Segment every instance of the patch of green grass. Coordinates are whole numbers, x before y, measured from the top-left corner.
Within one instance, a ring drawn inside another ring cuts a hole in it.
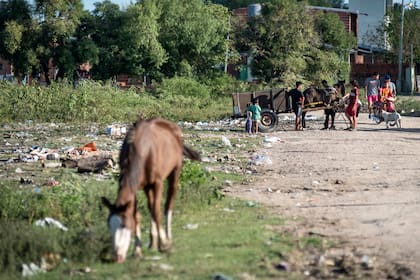
[[[137,278],[160,279],[208,279],[215,274],[220,273],[234,277],[244,273],[256,276],[257,278],[280,277],[283,273],[274,269],[274,265],[281,260],[282,250],[291,250],[292,243],[287,241],[276,232],[268,228],[267,225],[281,225],[283,221],[268,214],[265,209],[258,207],[250,207],[243,201],[228,198],[213,204],[203,209],[194,211],[185,209],[181,214],[175,211],[173,228],[174,234],[174,247],[171,253],[161,254],[145,250],[145,259],[141,260],[131,258],[125,263],[120,265],[97,263],[91,263],[90,268],[93,272],[79,276],[74,276],[74,279],[132,279]],[[33,279],[56,279],[68,276],[70,271],[76,267],[84,268],[84,264],[73,263],[62,266],[52,272]],[[187,224],[198,224],[196,229],[184,229]],[[160,256],[161,260],[149,260],[154,256]],[[164,270],[167,266],[171,270]]]
[[[400,112],[404,111],[405,113],[409,113],[413,111],[420,111],[420,97],[412,96],[398,96],[397,99],[395,106],[398,111]]]

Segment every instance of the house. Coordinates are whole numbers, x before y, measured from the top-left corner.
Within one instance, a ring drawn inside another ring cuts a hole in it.
[[[13,80],[14,75],[13,72],[13,68],[11,64],[6,60],[2,58],[0,58],[0,80],[9,80],[9,81]]]
[[[377,30],[387,21],[387,13],[392,9],[393,1],[391,0],[349,0],[349,10],[356,13],[360,15],[358,22],[359,35],[358,38],[358,44],[359,48],[366,49],[382,49],[389,50],[390,48],[386,34],[381,38],[378,34]]]

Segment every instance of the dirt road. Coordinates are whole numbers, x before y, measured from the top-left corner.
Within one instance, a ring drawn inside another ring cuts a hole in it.
[[[401,129],[392,128],[387,130],[384,123],[378,125],[369,120],[366,114],[361,114],[358,131],[343,131],[346,125],[341,117],[337,123],[337,130],[321,131],[321,121],[309,122],[310,128],[305,131],[280,131],[269,134],[282,139],[270,148],[264,148],[258,152],[264,154],[272,160],[273,164],[261,167],[253,184],[233,187],[231,191],[236,196],[268,205],[275,213],[288,218],[287,226],[297,235],[314,234],[340,240],[374,260],[376,265],[386,269],[387,266],[400,271],[393,272],[396,278],[409,279],[420,279],[420,118],[403,117]],[[322,110],[313,114],[322,117]]]

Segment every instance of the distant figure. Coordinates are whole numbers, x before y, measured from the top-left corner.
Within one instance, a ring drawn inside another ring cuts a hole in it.
[[[389,112],[391,113],[395,111],[394,103],[393,103],[395,100],[394,96],[392,92],[392,88],[389,84],[385,83],[384,84],[381,89],[380,94],[380,101],[383,105],[383,109],[387,112]]]
[[[365,90],[366,98],[368,103],[369,115],[369,119],[373,118],[372,117],[372,111],[373,103],[377,102],[379,94],[380,88],[379,72],[374,72],[372,76],[372,77],[367,78],[365,82]]]
[[[303,83],[297,80],[296,84],[296,88],[288,92],[287,98],[291,97],[292,99],[292,105],[293,113],[294,111],[296,117],[295,120],[295,130],[303,130],[302,125],[302,111],[304,106],[304,102],[305,98],[303,92]]]
[[[334,108],[327,108],[329,109],[324,109],[325,118],[323,130],[329,129],[334,130],[335,130],[334,119],[335,121],[335,112]],[[336,88],[329,86],[327,81],[323,80],[321,83],[326,93],[326,106],[331,105],[331,104],[336,98],[337,92]],[[329,127],[328,128],[329,120],[331,117],[331,126]]]
[[[346,109],[345,114],[347,118],[348,118],[350,123],[350,127],[345,130],[347,130],[353,131],[351,130],[356,130],[357,124],[357,114],[359,95],[360,95],[358,82],[355,80],[350,81],[351,87],[351,91],[343,98],[348,98],[349,99],[349,103]]]
[[[252,132],[252,112],[250,111],[247,111],[247,115],[245,126],[245,129],[248,134],[251,134]],[[248,110],[248,108],[252,105],[250,104],[251,103],[247,104],[247,110]]]
[[[393,97],[396,98],[397,94],[395,82],[394,84],[391,80],[391,78],[389,74],[386,74],[384,77],[384,85],[389,88]]]
[[[258,125],[261,118],[261,108],[259,105],[258,99],[254,98],[253,103],[253,104],[248,107],[247,111],[251,112],[252,114],[251,118],[252,122],[251,132],[255,134],[258,133]]]

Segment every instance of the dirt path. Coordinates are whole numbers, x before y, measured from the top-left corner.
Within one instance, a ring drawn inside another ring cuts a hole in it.
[[[377,125],[369,120],[366,114],[361,114],[358,131],[344,131],[345,125],[342,118],[337,122],[337,131],[321,131],[322,124],[318,122],[309,123],[310,129],[301,132],[290,131],[274,132],[269,135],[282,139],[270,148],[265,148],[258,152],[269,157],[274,164],[261,167],[253,185],[234,186],[231,191],[235,196],[265,204],[281,216],[288,217],[288,225],[297,235],[314,234],[342,240],[371,257],[383,266],[397,264],[405,269],[400,274],[409,279],[420,279],[420,118],[403,117],[401,129],[392,128],[386,131],[384,123]],[[322,116],[322,112],[316,112],[315,115]]]

